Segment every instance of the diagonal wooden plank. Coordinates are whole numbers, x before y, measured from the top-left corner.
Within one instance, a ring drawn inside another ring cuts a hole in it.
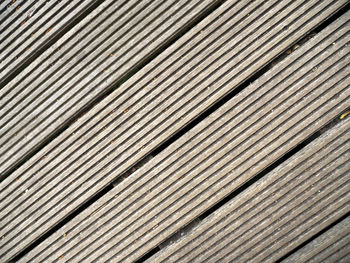
[[[254,262],[274,262],[282,255],[291,250],[320,229],[326,224],[330,224],[348,210],[350,198],[349,192],[350,186],[349,176],[350,170],[349,162],[350,154],[349,148],[350,136],[346,133],[350,126],[350,119],[333,128],[302,150],[224,205],[203,221],[184,237],[161,251],[148,260],[148,262]],[[296,261],[290,262],[303,262],[307,253],[301,253]],[[333,201],[329,201],[333,195]]]
[[[173,0],[161,1],[128,1],[106,0],[89,15],[65,34],[52,46],[19,74],[0,91],[0,173],[2,174],[10,170],[49,137],[62,127],[96,99],[112,88],[137,67],[144,60],[156,52],[165,43],[198,17],[220,1],[205,0],[177,1]],[[69,1],[70,5],[77,3]],[[91,1],[79,1],[86,3]]]
[[[313,240],[285,259],[281,262],[347,262],[345,258],[349,259],[350,253],[350,218],[346,216],[346,218],[318,237]]]
[[[256,174],[346,109],[350,100],[348,60],[349,52],[347,44],[349,26],[347,13],[282,62],[232,99],[144,166],[119,184],[89,208],[84,211],[47,240],[43,246],[37,247],[25,257],[36,262],[44,262],[58,259],[75,262],[84,261],[133,261],[146,253],[177,230],[188,223],[204,211],[237,188]],[[51,214],[57,212],[57,210],[48,212],[29,227],[43,226],[41,220],[51,220]],[[18,213],[13,213],[14,217],[5,228],[11,229],[16,223]],[[236,79],[233,78],[225,84],[230,87],[234,86]],[[17,240],[23,240],[23,236],[16,235]],[[108,145],[114,145],[111,141],[107,139]],[[78,187],[76,191],[84,191]],[[65,209],[64,203],[59,205]],[[83,188],[88,189],[86,183]],[[104,165],[104,169],[110,169]]]
[[[102,1],[92,0],[94,1],[71,1],[67,0],[57,1],[19,1],[7,0],[2,3],[0,14],[0,83],[1,87],[11,73],[15,73],[24,64],[38,55],[38,51],[60,34],[64,32],[73,25],[81,18],[91,10],[98,6]]]

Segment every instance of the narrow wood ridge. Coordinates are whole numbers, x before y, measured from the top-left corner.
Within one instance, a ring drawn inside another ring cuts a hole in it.
[[[222,1],[176,1],[170,0],[161,2],[133,1],[111,1],[104,2],[88,16],[70,30],[19,74],[0,91],[0,153],[1,157],[0,172],[4,178],[14,170],[17,164],[39,146],[47,141],[42,138],[56,137],[59,132],[86,110],[94,105],[94,101],[118,85],[128,73],[136,67],[148,56],[155,53],[155,49],[164,48],[163,44],[169,45],[168,41],[181,35],[186,26],[207,11],[218,5]]]
[[[17,1],[0,3],[0,18],[7,26],[0,26],[1,56],[29,46],[25,34],[36,28],[43,30],[48,21],[59,23],[53,36],[38,38],[32,54],[18,65],[12,62],[1,71],[5,79],[12,76],[0,91],[0,261],[5,262],[234,262],[294,262],[297,257],[303,261],[324,260],[346,262],[350,254],[346,231],[339,231],[348,220],[350,199],[350,136],[348,132],[350,125],[349,3],[345,0],[333,1],[238,1],[117,1],[51,1],[45,2]],[[19,14],[31,12],[32,16],[25,24],[29,29],[16,28]]]
[[[13,79],[43,52],[53,44],[80,21],[89,14],[101,4],[102,0],[83,1],[15,1],[9,0],[3,2],[0,13],[0,89]]]
[[[350,259],[350,231],[349,227],[350,221],[349,212],[345,217],[319,236],[283,260],[282,262],[295,262],[298,260],[305,262],[348,262]]]
[[[349,194],[350,184],[348,176],[349,167],[345,164],[349,163],[350,153],[347,145],[350,139],[346,132],[350,127],[350,121],[348,120],[337,125],[272,171],[267,175],[205,219],[193,230],[180,240],[155,255],[148,262],[171,262],[175,261],[216,262],[224,259],[233,262],[243,261],[248,262],[256,260],[270,262],[274,261],[328,223],[334,221],[346,213],[349,208]],[[336,200],[338,202],[325,206],[321,202],[327,202],[331,200]],[[302,263],[304,258],[298,258]]]

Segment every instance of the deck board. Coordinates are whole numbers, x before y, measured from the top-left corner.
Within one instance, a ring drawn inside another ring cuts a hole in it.
[[[350,126],[349,120],[331,129],[328,133],[319,138],[241,193],[200,223],[196,228],[184,237],[152,257],[147,262],[273,262],[300,244],[325,225],[333,222],[349,210],[350,170],[348,163],[350,156],[349,148],[346,144],[350,143],[350,136],[346,133]],[[290,262],[305,262],[303,257],[297,257]]]
[[[348,262],[350,258],[350,217],[346,217],[346,218],[309,243],[282,261],[286,263],[297,262],[329,262]]]
[[[300,1],[176,0],[159,1],[22,1],[0,2],[0,54],[6,61],[0,65],[0,83],[7,83],[0,91],[0,241],[0,262],[16,259],[22,262],[132,262],[159,248],[160,252],[148,257],[148,262],[276,261],[349,212],[349,117],[344,117],[350,106],[350,69],[349,60],[350,12],[347,0],[331,1],[304,0]],[[334,245],[322,243],[325,248],[318,256],[329,261],[347,262],[349,247],[340,235],[333,235]],[[340,223],[285,259],[293,260],[300,254],[311,259],[319,247],[314,246],[341,227]],[[261,174],[295,148],[310,140],[314,140],[266,175]],[[200,216],[233,192],[239,193],[202,221]],[[334,128],[323,128],[336,118],[338,123]],[[322,31],[316,28],[326,20],[331,21]],[[262,178],[247,187],[258,176]],[[23,17],[32,16],[21,24]]]
[[[1,8],[0,17],[0,81],[1,85],[9,75],[17,70],[27,61],[31,58],[36,56],[39,49],[47,44],[56,36],[70,26],[78,16],[96,5],[99,1],[95,0],[91,1],[70,1],[66,0],[60,1],[17,1],[8,0],[3,1],[4,9]]]
[[[42,143],[49,136],[62,127],[85,107],[106,91],[112,88],[135,67],[148,56],[154,53],[164,43],[203,12],[213,5],[215,1],[204,0],[179,1],[169,0],[160,2],[150,1],[125,1],[107,0],[62,37],[34,61],[13,80],[0,90],[0,157],[0,174],[4,173],[13,167],[36,147]]]
[[[347,59],[348,55],[347,36],[348,29],[347,16],[344,16],[296,51],[275,67],[233,98],[210,116],[149,162],[119,184],[107,194],[49,238],[45,247],[38,247],[30,252],[28,257],[37,262],[54,260],[64,255],[63,261],[93,261],[98,258],[102,261],[111,259],[115,262],[135,260],[163,241],[178,229],[185,225],[280,157],[345,110],[349,102],[348,72]],[[313,70],[317,64],[318,70]]]

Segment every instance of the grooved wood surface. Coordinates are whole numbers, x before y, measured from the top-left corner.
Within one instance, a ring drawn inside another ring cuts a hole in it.
[[[89,9],[101,2],[96,0],[88,1],[71,1],[67,0],[57,1],[42,1],[4,0],[0,6],[0,83],[2,83],[9,74],[13,73],[24,63],[34,56],[38,50],[60,33],[65,31],[69,26],[73,24],[75,19]]]
[[[202,12],[209,8],[216,1],[184,0],[149,1],[127,0],[122,1],[106,0],[99,6],[63,36],[4,87],[0,91],[0,173],[4,173],[15,166],[17,162],[23,159],[33,148],[44,142],[46,137],[52,134],[83,109],[87,105],[103,94],[108,89],[117,88],[116,84],[144,59]],[[65,1],[74,5],[75,1]],[[91,1],[79,1],[87,3]]]
[[[147,262],[274,262],[309,238],[323,228],[348,212],[350,207],[350,153],[349,149],[350,137],[348,132],[350,128],[350,119],[336,126],[282,164],[234,198],[203,221],[184,237],[152,257]],[[318,253],[308,246],[304,252],[295,255],[289,262],[306,262],[307,257]],[[348,240],[349,225],[343,225],[346,230],[341,234],[326,234],[329,239],[325,242],[329,245],[334,241],[344,238]],[[317,255],[319,259],[313,262],[320,262],[321,255]],[[324,251],[323,256],[327,256],[328,252]],[[327,244],[321,244],[324,248]],[[341,249],[342,245],[336,247]]]
[[[350,218],[346,216],[346,218],[310,242],[282,261],[283,262],[345,262],[349,262],[350,258]]]
[[[285,257],[285,261],[308,260],[346,262],[349,256],[348,233],[339,229],[348,221],[349,212],[350,84],[350,14],[348,1],[290,0],[251,1],[233,0],[172,0],[160,1],[142,0],[42,1],[6,0],[0,2],[0,63],[0,136],[0,262],[41,262],[133,262],[142,258],[150,262],[272,262]],[[318,233],[333,224],[332,228],[313,239]]]
[[[335,23],[331,25],[249,86],[230,100],[199,124],[134,173],[128,177],[48,239],[44,246],[38,247],[30,252],[28,257],[37,262],[43,262],[57,259],[64,255],[61,260],[74,262],[85,261],[134,261],[160,243],[179,228],[185,225],[261,171],[345,110],[350,101],[349,76],[348,18],[345,14]],[[16,218],[19,212],[15,212],[8,216],[6,229],[10,229],[16,225],[16,221],[25,226],[26,222]],[[52,211],[39,214],[38,220],[30,226],[40,226],[41,220],[53,220]],[[83,176],[73,183],[68,185],[68,189],[85,180]],[[33,205],[27,200],[29,206],[25,212],[31,210]],[[20,243],[24,237],[15,236]],[[107,145],[116,145],[107,139]],[[34,205],[40,208],[41,202]],[[67,194],[62,200],[67,200]]]

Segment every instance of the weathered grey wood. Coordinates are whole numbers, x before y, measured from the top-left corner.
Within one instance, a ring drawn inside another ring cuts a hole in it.
[[[348,59],[349,51],[347,44],[349,26],[346,14],[282,62],[232,99],[144,166],[119,184],[102,198],[46,240],[45,244],[34,249],[26,256],[26,260],[41,262],[54,260],[62,256],[63,261],[81,262],[83,260],[89,262],[97,260],[130,261],[137,259],[152,248],[245,182],[346,109],[350,102],[349,73]],[[69,183],[62,194],[62,202],[53,201],[54,210],[42,202],[30,204],[31,197],[27,200],[14,200],[11,206],[21,205],[4,219],[6,229],[29,226],[20,234],[13,233],[14,238],[5,245],[5,249],[20,245],[36,235],[40,235],[40,231],[34,229],[38,227],[42,229],[55,222],[71,205],[67,206],[67,199],[79,203],[80,193],[86,196],[98,187],[93,188],[94,172],[98,171],[100,181],[94,181],[99,184],[108,181],[109,172],[120,164],[123,159],[114,159],[113,164],[106,166],[107,158],[116,157],[111,153],[97,163],[89,170]],[[18,210],[30,214],[33,208],[39,208],[38,213],[30,215],[38,219],[35,223],[27,222],[17,218]],[[121,134],[114,143],[109,139],[103,137],[109,147],[114,147],[125,140],[130,134],[116,133]],[[138,143],[136,155],[142,156],[142,146],[145,141]],[[226,85],[233,88],[237,80],[233,77]],[[37,201],[40,195],[34,190],[33,195]],[[54,187],[57,187],[57,179],[52,177]],[[109,116],[111,109],[100,116]],[[168,112],[173,108],[164,111],[164,105],[159,111]],[[131,109],[121,117],[133,113]],[[219,90],[219,84],[215,89],[211,85],[209,89]],[[39,165],[30,169],[43,169]],[[105,169],[97,170],[100,164]],[[128,107],[122,106],[117,112]],[[162,138],[154,137],[155,142]],[[218,11],[225,10],[223,5]],[[202,103],[193,103],[201,107]],[[54,198],[59,197],[48,192]],[[68,195],[66,189],[73,193]],[[122,151],[117,148],[116,154]],[[313,12],[318,10],[313,7]],[[127,160],[124,167],[128,166]]]
[[[329,262],[342,263],[346,263],[350,262],[350,246],[349,241],[347,244],[342,247],[338,247],[338,249],[331,255],[324,260],[324,262]]]
[[[0,173],[6,172],[27,155],[31,150],[42,142],[71,118],[76,113],[107,89],[112,87],[141,61],[151,54],[168,39],[216,2],[209,0],[202,1],[198,0],[184,1],[169,0],[165,1],[126,1],[106,0],[89,15],[68,32],[17,76],[0,91]],[[72,5],[77,2],[69,1]]]
[[[0,32],[5,32],[8,28],[10,26],[15,22],[19,23],[21,21],[15,21],[22,16],[25,16],[26,17],[29,13],[30,15],[29,10],[32,10],[30,9],[34,7],[37,6],[32,4],[38,4],[36,3],[35,3],[23,0],[19,0],[14,2],[11,0],[6,0],[1,2],[0,7]],[[22,15],[23,11],[24,12],[23,10],[29,12]],[[17,11],[21,8],[22,8],[21,11]]]
[[[9,0],[4,2],[4,5],[9,6],[0,15],[0,83],[4,80],[6,76],[14,71],[25,62],[34,55],[37,50],[51,40],[60,32],[69,26],[72,21],[75,17],[99,2],[97,0],[87,1],[71,1],[67,0],[57,1],[15,1]]]
[[[349,207],[349,174],[350,168],[348,164],[350,156],[349,147],[350,137],[346,132],[350,127],[350,121],[348,120],[321,137],[281,165],[216,211],[206,219],[185,237],[150,258],[148,262],[188,262],[192,260],[196,262],[249,262],[253,261],[264,262],[275,262],[279,256],[289,251],[319,230],[325,222],[330,223],[333,219],[331,214],[335,212],[338,217],[347,211],[341,206]],[[334,203],[329,203],[328,195],[336,197]],[[265,254],[271,255],[267,258],[260,255]],[[300,257],[297,262],[304,262]],[[260,254],[255,254],[260,248]],[[342,197],[345,192],[347,198]],[[324,217],[325,221],[318,221]]]
[[[350,191],[350,158],[350,136],[347,132],[350,127],[350,121],[349,120],[339,125],[288,160],[212,214],[185,237],[152,257],[148,262],[187,262],[191,261],[196,262],[273,262],[295,247],[343,214],[349,209]],[[298,258],[296,262],[304,262],[302,258]]]
[[[345,256],[350,256],[350,217],[346,217],[346,218],[318,237],[313,240],[297,251],[281,262],[338,262]]]

